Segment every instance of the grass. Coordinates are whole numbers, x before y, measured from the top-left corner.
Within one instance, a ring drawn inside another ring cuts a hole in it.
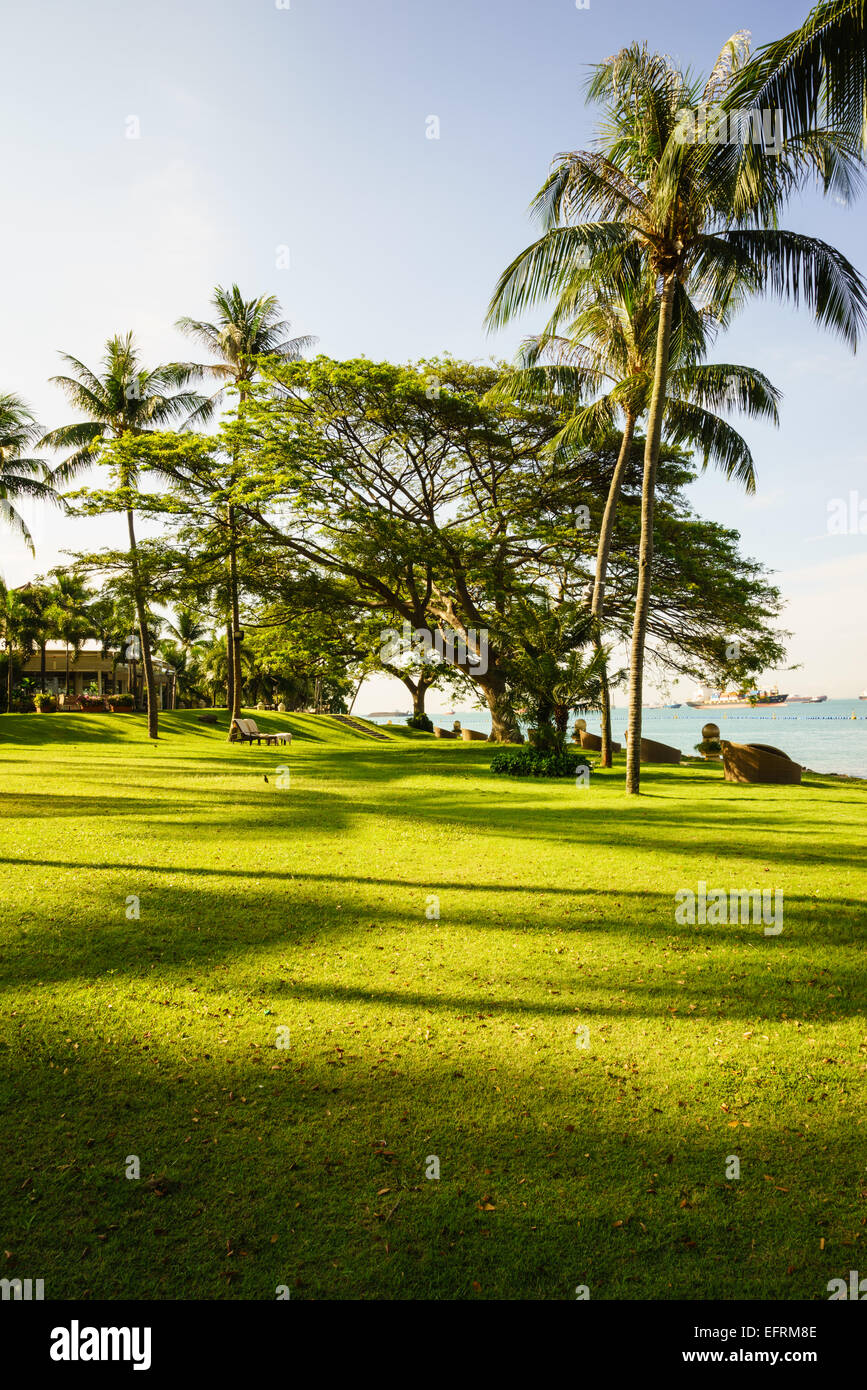
[[[319,717],[256,715],[261,727],[292,727],[292,750],[226,746],[224,733],[184,713],[162,716],[160,744],[149,746],[138,716],[4,716],[0,721],[0,1042],[6,1122],[0,1135],[3,1275],[45,1279],[46,1298],[273,1299],[278,1286],[313,1299],[569,1299],[585,1284],[593,1299],[827,1299],[826,1283],[865,1263],[864,1095],[867,1047],[863,958],[867,784],[809,775],[801,788],[728,787],[717,764],[643,770],[644,796],[624,797],[621,766],[593,773],[590,786],[491,777],[487,745],[444,743],[397,728],[380,742]],[[673,894],[703,878],[710,886],[784,889],[784,933],[768,939],[757,926],[678,926]],[[740,1158],[741,1178],[726,1178],[729,1156]]]

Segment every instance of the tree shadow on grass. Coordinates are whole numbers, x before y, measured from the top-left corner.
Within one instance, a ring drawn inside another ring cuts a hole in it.
[[[833,1112],[825,1118],[820,1143],[803,1143],[790,1095],[771,1084],[748,1129],[732,1130],[714,1102],[690,1094],[688,1111],[656,1093],[652,1073],[615,1104],[621,1082],[590,1058],[542,1066],[525,1056],[497,1066],[495,1090],[483,1051],[448,1059],[427,1048],[411,1059],[376,1068],[378,1032],[365,1041],[348,1029],[341,1051],[326,1057],[323,1030],[298,1036],[292,1056],[270,1052],[233,1049],[210,1058],[166,1036],[145,1043],[119,1020],[114,1039],[98,1051],[77,1054],[58,1037],[49,1055],[9,1057],[15,1100],[33,1120],[24,1130],[2,1134],[4,1180],[0,1192],[4,1239],[14,1256],[9,1275],[44,1277],[50,1299],[273,1299],[276,1287],[289,1283],[294,1298],[574,1300],[576,1284],[588,1285],[591,1299],[826,1299],[828,1278],[847,1275],[849,1234],[860,1222],[858,1145]],[[687,1047],[683,1064],[697,1084],[714,1071]],[[730,1154],[740,1158],[743,1176],[735,1183],[724,1177]],[[129,1154],[141,1156],[141,1179],[126,1180]],[[438,1181],[425,1180],[431,1153],[442,1162]]]

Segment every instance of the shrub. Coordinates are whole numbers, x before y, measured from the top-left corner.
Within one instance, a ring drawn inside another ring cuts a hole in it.
[[[122,693],[113,695],[107,696],[107,702],[112,709],[117,708],[130,709],[134,707],[134,700],[132,694]]]
[[[428,732],[433,732],[433,723],[425,713],[421,713],[410,717],[405,720],[408,727]]]
[[[704,739],[699,743],[694,746],[696,751],[705,755],[720,755],[722,751],[720,739],[712,738],[710,739]]]
[[[53,696],[47,692],[38,691],[32,696],[35,707],[38,712],[52,712],[55,708],[55,702]]]
[[[501,750],[493,755],[490,766],[491,772],[513,776],[525,776],[555,778],[575,778],[579,768],[590,768],[587,759],[568,752],[545,752],[531,748]]]

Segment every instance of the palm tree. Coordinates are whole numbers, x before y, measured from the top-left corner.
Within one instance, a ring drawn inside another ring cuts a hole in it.
[[[607,569],[616,513],[638,423],[647,410],[651,394],[659,309],[655,285],[636,256],[619,284],[605,285],[589,265],[576,267],[543,334],[526,339],[522,347],[522,369],[506,375],[491,394],[491,399],[518,399],[572,405],[572,415],[550,444],[557,457],[609,434],[620,416],[623,431],[598,536],[591,604],[597,654],[601,649]],[[747,443],[715,410],[735,406],[754,417],[768,417],[776,423],[779,394],[763,374],[754,369],[727,364],[707,366],[699,360],[721,324],[709,309],[697,310],[682,285],[675,299],[666,432],[671,443],[687,443],[702,450],[704,467],[712,460],[728,476],[742,482],[747,492],[755,492],[754,462]],[[517,306],[527,306],[523,283],[524,261],[536,252],[533,246],[516,259],[500,278],[488,315],[491,326],[508,321]],[[613,765],[609,682],[603,663],[600,685],[602,725],[601,766]],[[562,318],[578,308],[565,337],[557,332]],[[545,355],[554,361],[540,366]]]
[[[98,460],[104,443],[158,429],[202,406],[202,398],[197,393],[182,389],[190,380],[191,370],[183,364],[167,364],[148,371],[143,366],[131,333],[109,339],[100,372],[94,372],[76,358],[61,354],[73,374],[54,377],[73,407],[87,418],[82,422],[63,426],[48,433],[41,442],[48,447],[73,451],[55,470],[54,477],[66,482]],[[126,503],[130,569],[147,693],[149,737],[158,738],[158,716],[145,595],[134,525],[134,510]],[[138,468],[127,460],[114,470],[117,486],[126,493],[138,485]]]
[[[19,590],[31,614],[31,627],[34,643],[40,654],[40,690],[44,694],[46,690],[46,650],[48,642],[55,633],[54,612],[54,594],[51,586],[38,579],[35,583],[28,583]]]
[[[290,324],[281,318],[279,301],[272,295],[245,301],[237,285],[233,285],[229,291],[217,285],[210,302],[217,313],[213,322],[181,317],[176,325],[183,333],[199,342],[215,360],[206,364],[188,364],[189,373],[218,380],[220,386],[193,415],[190,420],[206,419],[231,386],[238,391],[238,415],[243,413],[246,394],[258,371],[257,358],[265,355],[284,361],[295,361],[318,340],[312,336],[288,337]],[[228,665],[230,718],[229,727],[231,733],[233,719],[240,717],[242,677],[240,652],[242,637],[240,625],[237,559],[237,520],[234,504],[227,504],[226,525],[228,534],[230,610],[227,632],[230,656]],[[237,454],[233,460],[233,472],[237,467]]]
[[[45,611],[45,622],[52,636],[57,636],[65,645],[65,696],[70,695],[70,652],[77,656],[84,641],[95,634],[94,620],[90,605],[93,595],[80,575],[73,571],[58,567],[51,571],[52,583],[48,592],[48,601]]]
[[[525,286],[548,283],[556,288],[581,249],[610,275],[637,244],[658,286],[659,307],[644,456],[638,583],[631,646],[626,790],[635,795],[640,789],[640,746],[645,644],[651,588],[655,488],[667,395],[674,309],[679,287],[689,283],[701,286],[708,303],[725,315],[735,297],[764,293],[809,306],[819,323],[832,329],[854,348],[867,308],[867,286],[842,253],[818,239],[779,229],[775,222],[783,202],[804,180],[803,148],[760,161],[749,184],[728,146],[684,138],[683,113],[713,102],[724,111],[744,56],[744,45],[736,38],[724,50],[704,88],[663,57],[635,44],[597,67],[588,87],[589,96],[606,104],[600,149],[562,154],[536,200],[536,209],[554,236],[541,241],[525,269]],[[812,148],[840,178],[833,145],[818,132]]]
[[[193,610],[188,608],[178,608],[176,623],[166,618],[166,626],[177,640],[181,650],[188,653],[199,644],[207,634],[207,627],[197,616]]]
[[[867,0],[823,0],[811,9],[803,24],[785,37],[760,48],[739,75],[736,97],[756,110],[768,109],[779,112],[787,139],[827,128],[843,139],[850,158],[856,162],[864,147],[867,98]]]
[[[34,646],[33,625],[33,615],[21,592],[10,588],[0,578],[0,632],[5,650],[7,665],[6,711],[10,713],[12,705],[13,673],[15,654],[25,660]]]
[[[46,466],[43,460],[26,456],[26,452],[40,436],[41,430],[30,411],[18,395],[10,393],[0,396],[0,517],[23,538],[32,555],[36,553],[30,530],[13,504],[25,496],[59,504],[59,499],[54,489],[46,479]]]

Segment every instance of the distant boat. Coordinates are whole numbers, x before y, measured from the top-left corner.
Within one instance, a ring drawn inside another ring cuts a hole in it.
[[[687,701],[687,707],[697,709],[742,708],[760,707],[785,703],[788,697],[786,693],[780,693],[775,687],[769,691],[753,691],[745,693],[731,692],[722,692],[711,694],[700,692],[695,700]]]
[[[819,703],[827,701],[827,695],[809,696],[788,695],[786,703]]]
[[[863,700],[867,700],[867,689],[860,694],[858,698]]]

